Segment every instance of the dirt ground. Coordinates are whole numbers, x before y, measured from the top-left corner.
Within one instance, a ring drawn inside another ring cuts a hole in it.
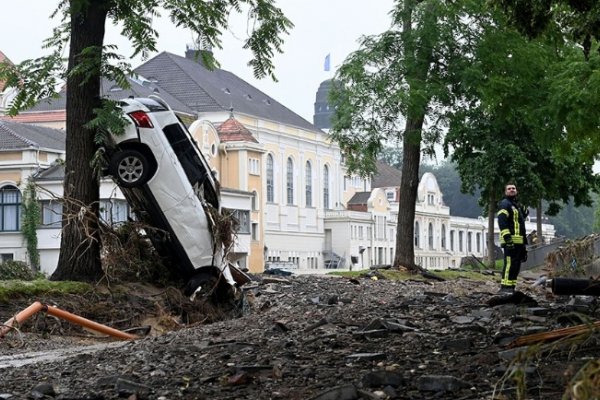
[[[175,289],[128,284],[83,295],[32,299],[14,299],[8,304],[0,304],[0,321],[4,321],[36,300],[52,305],[100,323],[141,336],[138,340],[124,341],[103,337],[41,312],[0,340],[0,399],[176,399],[284,399],[288,400],[419,399],[554,399],[567,398],[594,399],[600,391],[597,335],[593,334],[516,347],[512,346],[518,338],[598,320],[597,298],[553,296],[545,285],[534,285],[537,276],[521,277],[519,289],[525,294],[513,304],[488,305],[498,288],[497,282],[462,279],[450,281],[396,281],[368,276],[353,279],[328,276],[303,276],[277,277],[262,274],[244,286],[245,301],[242,307],[217,310],[197,300],[192,302]]]

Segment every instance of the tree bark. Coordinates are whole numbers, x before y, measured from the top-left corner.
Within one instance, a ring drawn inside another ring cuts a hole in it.
[[[401,180],[401,189],[399,195],[399,204],[396,243],[396,252],[394,262],[394,268],[404,267],[413,272],[420,272],[421,268],[415,264],[414,245],[414,221],[417,197],[419,178],[419,169],[421,150],[421,134],[424,120],[424,116],[418,117],[410,117],[407,119],[403,142],[403,160]]]
[[[50,279],[59,280],[98,281],[103,275],[100,257],[100,237],[98,229],[99,185],[90,162],[97,148],[94,142],[94,132],[83,126],[94,118],[94,108],[100,107],[100,80],[101,50],[103,45],[108,7],[107,0],[91,0],[86,2],[70,0],[71,22],[71,37],[68,68],[66,109],[67,113],[66,128],[66,156],[63,213],[63,226],[58,267]],[[74,69],[83,62],[92,63],[98,69],[91,73],[73,73]],[[83,56],[81,51],[92,48],[96,50],[92,55]]]
[[[422,132],[429,97],[425,102],[422,97],[422,92],[428,79],[430,65],[433,60],[432,47],[418,42],[421,38],[417,37],[413,31],[413,14],[418,1],[412,0],[404,0],[401,13],[402,23],[402,37],[405,55],[407,61],[406,78],[410,82],[409,94],[414,111],[408,113],[403,138],[403,160],[399,204],[396,244],[396,252],[394,260],[394,267],[399,268],[403,267],[412,272],[422,272],[423,268],[415,263],[414,244],[414,222],[419,178]]]

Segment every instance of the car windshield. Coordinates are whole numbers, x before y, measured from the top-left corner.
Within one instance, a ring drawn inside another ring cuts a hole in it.
[[[164,127],[163,130],[167,139],[171,145],[189,180],[193,187],[197,188],[204,187],[204,196],[207,201],[212,204],[215,208],[219,209],[218,199],[218,195],[213,188],[212,184],[204,184],[211,181],[210,176],[211,172],[200,157],[199,152],[195,146],[194,142],[180,124],[172,124]]]

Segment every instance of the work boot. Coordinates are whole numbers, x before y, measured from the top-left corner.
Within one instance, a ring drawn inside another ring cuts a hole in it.
[[[501,287],[498,293],[500,295],[510,295],[514,294],[515,288],[515,286],[513,286],[501,285]]]

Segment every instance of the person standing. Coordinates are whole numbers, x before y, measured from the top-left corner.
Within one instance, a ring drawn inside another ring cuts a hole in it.
[[[525,232],[525,218],[528,212],[518,203],[517,196],[518,192],[515,184],[509,182],[505,187],[504,198],[499,202],[497,216],[498,224],[500,231],[500,242],[504,252],[504,263],[502,272],[500,293],[510,294],[514,292],[521,266],[521,263],[527,260],[527,249],[526,251],[527,240]]]

